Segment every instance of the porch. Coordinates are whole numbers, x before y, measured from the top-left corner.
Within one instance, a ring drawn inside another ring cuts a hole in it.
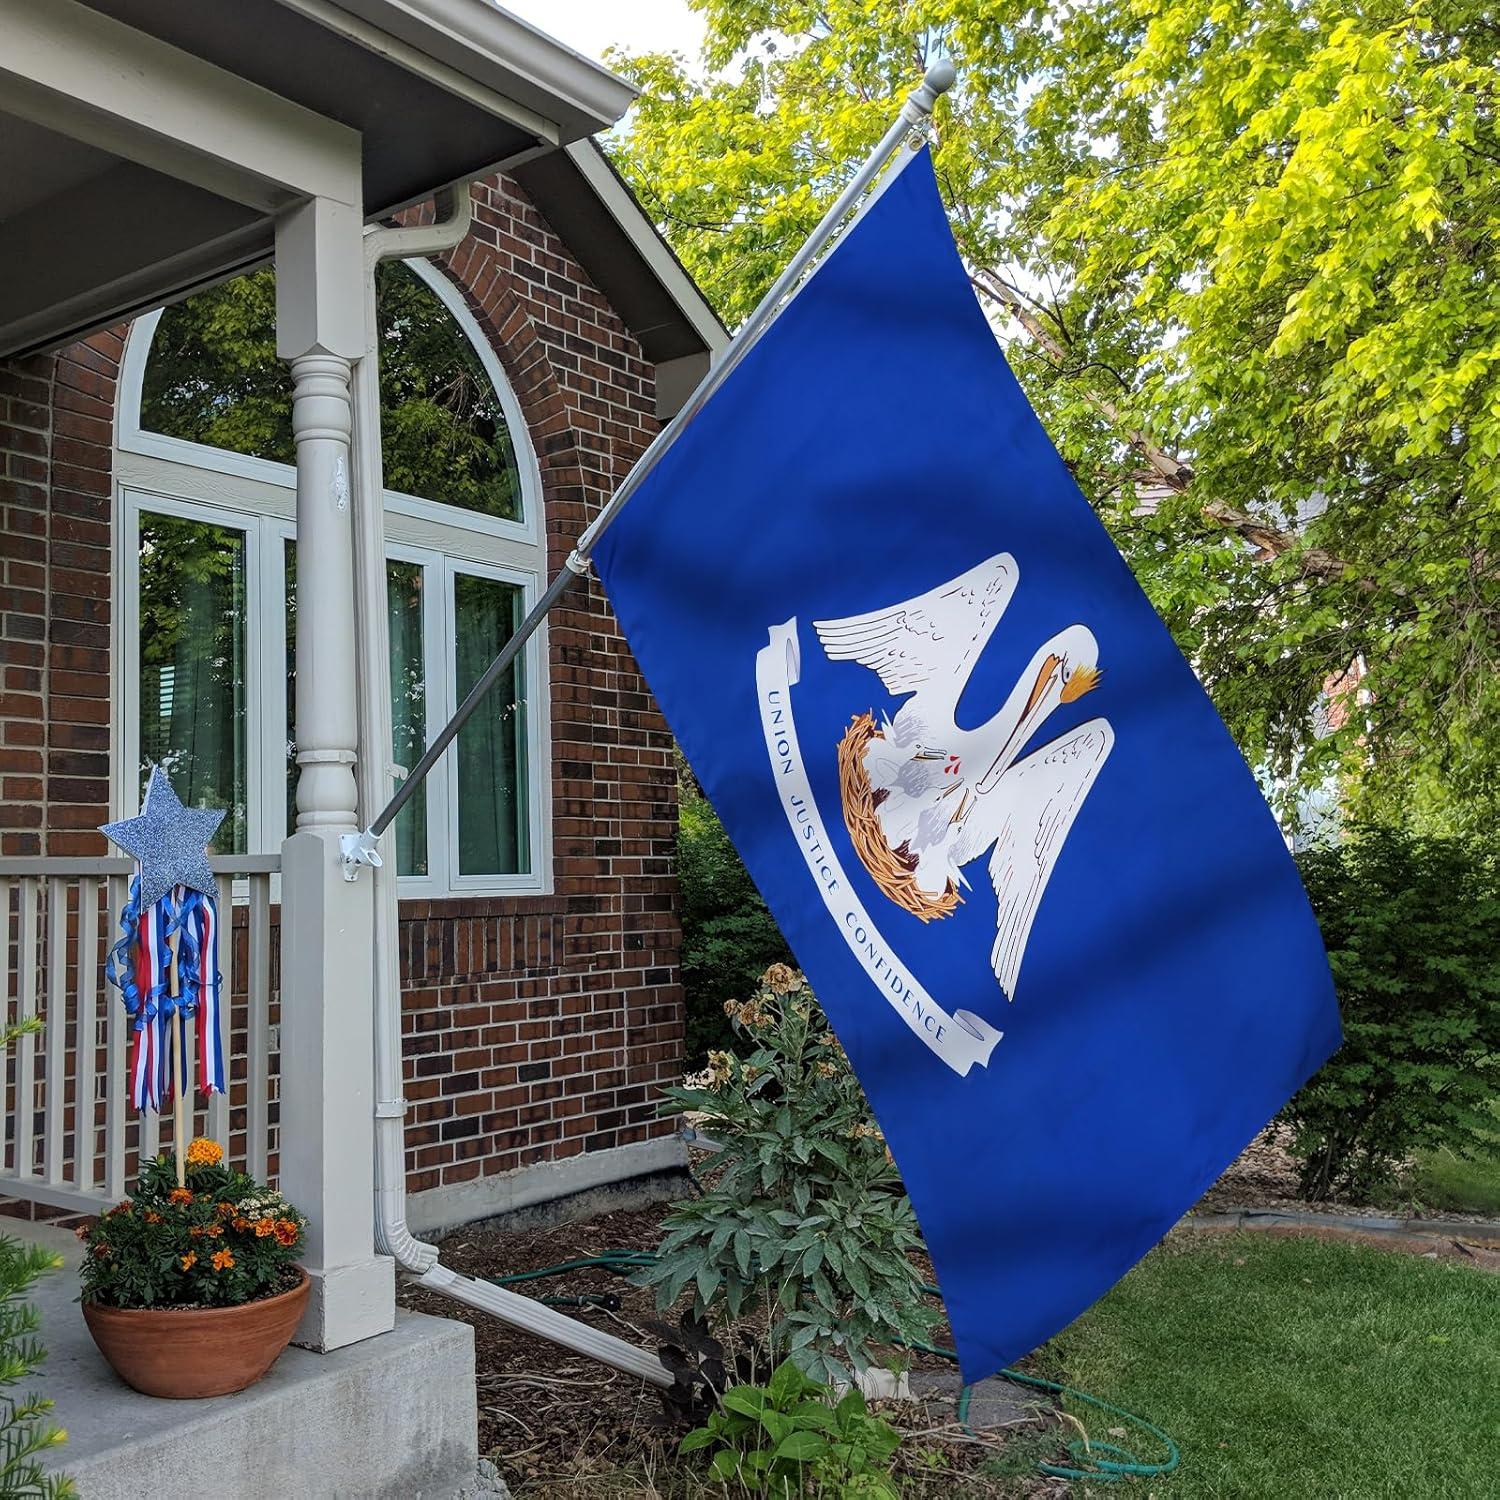
[[[90,1499],[165,1494],[428,1496],[476,1495],[472,1332],[460,1322],[397,1311],[390,1331],[323,1353],[292,1346],[260,1383],[235,1396],[179,1404],[142,1396],[122,1384],[99,1356],[81,1316],[75,1285],[82,1247],[69,1227],[127,1197],[140,1163],[171,1144],[173,1112],[135,1114],[128,1102],[129,1021],[101,973],[134,864],[126,858],[0,858],[0,934],[7,936],[0,972],[0,1003],[11,1020],[41,1019],[41,1031],[21,1037],[5,1068],[5,1119],[0,1151],[1,1232],[57,1253],[63,1268],[40,1283],[34,1295],[47,1357],[36,1382],[56,1403],[54,1417],[69,1439],[53,1459]],[[190,1133],[216,1139],[232,1165],[274,1183],[280,1180],[281,1057],[279,987],[279,855],[214,858],[224,929],[219,952],[224,997],[226,1093],[188,1099]],[[318,1089],[321,1080],[302,1070],[301,1085]]]
[[[613,457],[596,437],[586,477],[569,428],[585,399],[618,400],[626,435],[654,424],[653,370],[706,363],[707,347],[634,269],[609,294],[637,308],[641,342],[596,327],[592,337],[631,350],[587,394],[561,391],[498,263],[500,238],[529,211],[507,174],[535,162],[537,191],[568,191],[594,171],[586,137],[616,121],[633,95],[625,84],[482,0],[248,0],[174,8],[128,0],[0,0],[0,156],[17,168],[0,183],[0,359],[5,359],[2,534],[7,613],[0,625],[6,818],[0,826],[0,1003],[9,1019],[41,1022],[6,1061],[0,1195],[17,1231],[46,1238],[66,1231],[38,1220],[94,1214],[127,1195],[138,1164],[172,1136],[172,1114],[135,1116],[128,1104],[129,1021],[102,977],[132,863],[95,853],[97,823],[136,811],[139,765],[122,698],[120,618],[131,599],[117,519],[127,477],[171,511],[158,470],[123,475],[114,384],[124,347],[120,323],[260,265],[276,269],[274,354],[288,377],[290,443],[279,478],[234,476],[240,510],[271,517],[296,544],[295,617],[286,676],[295,682],[295,807],[268,759],[258,793],[287,823],[218,860],[228,1093],[189,1102],[191,1132],[218,1140],[232,1164],[274,1182],[306,1215],[310,1302],[294,1348],[262,1387],[201,1406],[165,1406],[122,1391],[87,1342],[66,1271],[45,1286],[46,1387],[73,1438],[55,1464],[85,1481],[83,1492],[453,1494],[473,1477],[472,1339],[465,1330],[396,1313],[395,1271],[658,1383],[664,1374],[654,1357],[524,1299],[453,1274],[407,1220],[400,907],[390,840],[383,869],[351,857],[350,845],[395,787],[388,678],[386,540],[373,268],[383,259],[447,256],[466,238],[471,200],[488,212],[495,262],[467,243],[477,285],[497,290],[484,335],[531,340],[518,364],[536,380],[524,418],[549,438],[531,516],[541,578],[560,561],[546,552],[603,500]],[[554,1112],[563,1087],[530,1049],[541,1027],[560,1070],[598,1079],[593,1134],[515,1148],[570,1179],[568,1162],[671,1144],[643,1122],[659,1056],[630,1071],[629,1023],[663,1030],[671,985],[647,935],[664,922],[641,853],[615,844],[609,909],[581,877],[538,864],[533,895],[411,903],[504,939],[485,952],[526,952],[503,986],[483,956],[444,968],[442,1006],[470,1003],[522,1060],[492,1058],[487,1091],[510,1086],[524,1111]],[[458,1169],[433,1185],[455,1191],[415,1227],[473,1212]],[[585,230],[621,214],[618,184],[601,181]],[[534,252],[553,304],[561,258],[550,240]],[[487,1124],[475,1106],[440,1144],[478,1134]],[[617,925],[602,938],[576,941],[602,909]],[[606,939],[619,951],[607,971],[591,954]],[[544,528],[540,496],[550,483],[559,501]],[[657,775],[670,777],[670,749],[652,746]],[[442,550],[430,538],[423,563],[437,579]],[[622,781],[648,779],[636,748]],[[567,295],[584,302],[589,276],[578,270]],[[661,839],[644,806],[637,840]]]
[[[0,934],[6,938],[0,972],[0,1003],[13,1023],[41,1019],[41,1032],[21,1036],[6,1063],[5,1121],[0,1153],[0,1195],[14,1200],[11,1212],[39,1218],[99,1214],[125,1197],[141,1163],[172,1142],[173,1115],[130,1110],[127,1068],[131,1029],[118,996],[103,980],[105,957],[119,936],[116,926],[135,864],[124,857],[22,859],[0,857]],[[271,886],[280,869],[278,854],[213,858],[225,922],[220,954],[225,1012],[226,1093],[184,1101],[193,1111],[188,1133],[216,1139],[232,1165],[260,1179],[279,1177],[280,1043]],[[192,1073],[193,1028],[184,1034]]]
[[[290,1347],[262,1381],[238,1395],[195,1402],[168,1402],[140,1395],[122,1384],[101,1360],[84,1326],[76,1300],[75,1275],[82,1248],[70,1232],[45,1223],[8,1224],[5,1232],[58,1251],[65,1267],[41,1284],[35,1296],[47,1358],[37,1380],[57,1403],[53,1416],[69,1437],[55,1461],[88,1500],[132,1500],[140,1495],[189,1496],[220,1494],[273,1497],[348,1496],[446,1500],[492,1493],[479,1485],[475,1453],[472,1330],[455,1321],[399,1311],[391,1333],[325,1355]]]

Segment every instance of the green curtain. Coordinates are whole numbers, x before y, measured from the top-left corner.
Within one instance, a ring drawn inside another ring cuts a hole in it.
[[[468,875],[524,873],[530,869],[529,833],[526,815],[526,713],[523,663],[519,658],[458,736],[458,794],[459,874]],[[523,598],[520,587],[468,574],[454,575],[455,652],[457,697],[460,702],[519,625]]]
[[[140,518],[139,574],[140,684],[139,720],[142,786],[153,763],[162,765],[180,799],[187,805],[226,808],[226,817],[213,842],[217,852],[247,852],[248,831],[248,782],[246,750],[246,546],[243,532],[186,519],[142,511]]]

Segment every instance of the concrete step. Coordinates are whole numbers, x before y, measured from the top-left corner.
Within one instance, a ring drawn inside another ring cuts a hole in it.
[[[143,1396],[124,1385],[100,1356],[81,1317],[75,1272],[83,1249],[72,1233],[45,1224],[11,1221],[0,1226],[8,1235],[59,1250],[67,1265],[34,1289],[48,1358],[35,1384],[56,1403],[55,1419],[70,1435],[50,1463],[76,1480],[83,1500],[134,1500],[145,1494],[184,1500],[211,1495],[221,1500],[442,1500],[475,1493],[477,1431],[472,1330],[466,1324],[398,1310],[394,1331],[325,1355],[290,1347],[261,1382],[238,1394],[198,1401],[170,1401]]]

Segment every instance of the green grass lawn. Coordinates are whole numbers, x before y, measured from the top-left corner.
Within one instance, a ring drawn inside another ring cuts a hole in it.
[[[1399,1253],[1309,1241],[1243,1235],[1220,1239],[1179,1237],[1153,1254],[1042,1353],[1046,1373],[1151,1419],[1172,1435],[1181,1449],[1181,1467],[1169,1478],[1107,1486],[1078,1486],[1078,1494],[1151,1494],[1162,1500],[1202,1496],[1286,1500],[1463,1500],[1500,1495],[1500,1275]],[[1110,1437],[1114,1419],[1075,1405],[1091,1436],[1133,1448],[1143,1460],[1160,1458],[1148,1437]]]

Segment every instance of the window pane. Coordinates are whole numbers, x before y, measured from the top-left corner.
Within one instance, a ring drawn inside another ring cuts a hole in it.
[[[426,742],[425,672],[423,656],[423,568],[417,564],[388,561],[387,570],[394,763],[410,768],[420,757]],[[286,699],[287,745],[287,827],[290,832],[296,827],[295,697],[296,545],[291,539],[285,542],[285,598],[287,625]],[[400,875],[427,875],[429,868],[425,785],[417,791],[398,816],[394,829],[397,869]]]
[[[288,365],[277,356],[275,338],[275,281],[270,268],[258,270],[192,296],[162,312],[143,375],[140,420],[142,429],[239,453],[290,464],[296,460],[291,427],[291,381]]]
[[[247,853],[246,666],[246,546],[243,532],[192,520],[144,512],[140,515],[139,590],[140,768],[143,788],[152,763],[161,765],[184,804],[228,809],[213,842],[217,853]]]
[[[394,763],[410,770],[420,758],[426,743],[426,709],[423,649],[423,601],[424,569],[416,563],[387,561],[387,580]],[[402,875],[427,875],[428,860],[426,787],[422,783],[397,817],[394,827],[397,868]]]
[[[522,519],[520,480],[514,446],[498,396],[473,345],[436,294],[403,263],[384,263],[377,270],[377,313],[381,334],[382,441],[386,488],[502,519]],[[275,284],[272,270],[262,269],[191,296],[161,314],[143,379],[140,422],[142,429],[238,453],[293,464],[290,373],[275,348]]]
[[[459,874],[468,875],[524,873],[531,869],[527,812],[526,715],[523,661],[518,658],[458,736],[458,788]],[[516,629],[522,614],[523,595],[519,586],[470,575],[455,575],[455,647],[457,700],[461,701]]]
[[[398,262],[386,262],[377,269],[377,312],[381,336],[380,371],[385,488],[513,521],[522,516],[519,474],[513,444],[498,396],[475,349],[439,298],[411,269]]]

